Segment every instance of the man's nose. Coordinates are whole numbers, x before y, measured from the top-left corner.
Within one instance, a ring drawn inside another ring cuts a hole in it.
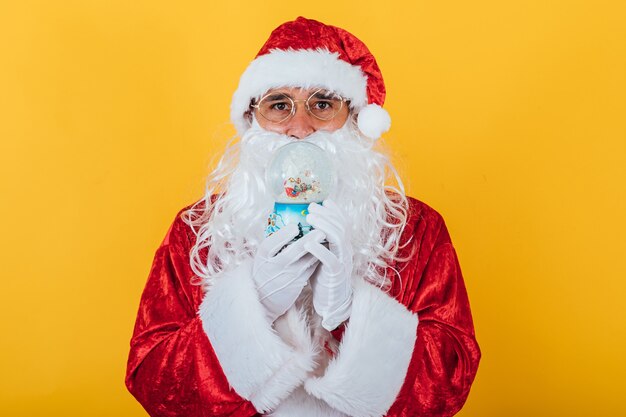
[[[307,137],[316,131],[312,117],[308,113],[304,106],[296,108],[295,114],[288,122],[285,133],[289,136],[299,139],[303,139]]]

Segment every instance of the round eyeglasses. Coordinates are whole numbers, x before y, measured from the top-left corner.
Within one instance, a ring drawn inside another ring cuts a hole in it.
[[[281,123],[285,122],[294,116],[296,112],[296,103],[300,102],[304,102],[306,111],[312,116],[321,121],[330,121],[340,112],[344,104],[348,100],[334,93],[323,89],[315,90],[306,100],[296,100],[285,93],[270,92],[261,98],[258,103],[251,104],[251,107],[256,109],[261,116],[267,120],[274,123]]]

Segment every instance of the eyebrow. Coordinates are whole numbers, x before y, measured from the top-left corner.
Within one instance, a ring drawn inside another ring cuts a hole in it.
[[[283,93],[276,93],[265,97],[266,100],[274,101],[283,100],[286,98],[290,98],[287,94]]]
[[[328,91],[324,92],[325,91],[320,91],[315,94],[314,97],[320,99],[330,99],[334,97],[336,95],[333,93]]]

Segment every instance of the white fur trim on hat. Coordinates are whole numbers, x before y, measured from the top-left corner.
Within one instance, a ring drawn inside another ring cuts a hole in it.
[[[372,139],[378,139],[381,135],[389,130],[391,123],[391,119],[387,111],[378,105],[376,104],[370,104],[359,111],[357,122],[359,130],[366,136]]]
[[[351,107],[358,110],[367,105],[367,78],[359,66],[350,64],[340,58],[338,53],[329,51],[325,49],[307,50],[282,50],[274,49],[271,53],[259,56],[251,63],[241,76],[238,89],[234,93],[231,105],[231,120],[240,136],[249,128],[249,123],[243,115],[248,110],[251,98],[259,97],[272,88],[283,87],[300,87],[304,88],[321,87],[334,91],[351,101]]]

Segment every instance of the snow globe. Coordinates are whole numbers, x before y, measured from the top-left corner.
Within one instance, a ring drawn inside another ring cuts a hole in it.
[[[306,221],[309,204],[313,202],[320,203],[330,195],[335,185],[335,178],[333,166],[327,153],[318,146],[308,142],[299,141],[292,142],[277,149],[268,166],[265,180],[275,202],[273,211],[269,216],[266,228],[266,236],[270,235],[286,225],[292,223],[297,224],[300,231],[296,239],[301,237],[313,228]]]

